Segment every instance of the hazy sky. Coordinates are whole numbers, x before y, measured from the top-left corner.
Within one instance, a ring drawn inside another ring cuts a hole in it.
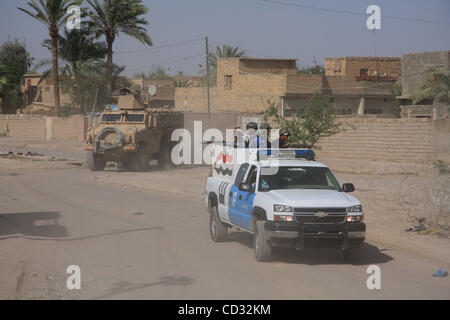
[[[246,55],[256,57],[297,58],[300,66],[311,65],[314,56],[320,63],[327,57],[350,56],[374,56],[374,40],[372,32],[367,29],[365,12],[369,5],[375,4],[381,6],[382,29],[375,32],[377,56],[398,56],[410,52],[445,50],[450,50],[450,0],[341,0],[277,0],[280,2],[331,9],[330,11],[268,3],[260,0],[143,0],[150,10],[147,17],[150,23],[148,30],[155,47],[209,36],[211,51],[219,44],[229,44],[248,51]],[[119,53],[125,51],[147,49],[139,42],[125,35],[120,35],[114,44],[114,62],[127,68],[125,72],[129,76],[140,71],[146,71],[159,64],[172,74],[180,70],[188,74],[198,74],[200,64],[204,64],[205,43],[201,40],[182,45],[147,50],[131,53]],[[48,58],[51,52],[41,46],[42,39],[48,38],[48,32],[44,26],[17,9],[18,5],[25,8],[27,0],[0,0],[0,42],[6,41],[8,35],[24,40],[31,55],[37,59]],[[430,23],[392,19],[387,17],[393,17],[444,22],[445,23]],[[335,12],[332,10],[362,13],[360,15]]]

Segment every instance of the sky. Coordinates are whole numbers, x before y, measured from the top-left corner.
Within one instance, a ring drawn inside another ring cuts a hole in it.
[[[121,33],[114,44],[114,63],[126,67],[124,74],[131,76],[139,72],[148,72],[159,66],[163,67],[167,73],[174,74],[180,71],[190,75],[197,75],[205,61],[205,36],[209,37],[209,49],[214,52],[216,47],[224,44],[236,46],[246,51],[246,55],[252,57],[281,58],[297,58],[299,67],[313,65],[313,60],[323,64],[326,57],[359,56],[378,56],[401,57],[404,53],[427,51],[450,50],[450,0],[299,0],[193,0],[144,0],[144,4],[150,8],[146,17],[149,22],[148,32],[153,42],[153,49]],[[50,52],[41,46],[42,41],[49,37],[45,26],[18,10],[17,7],[27,7],[27,0],[0,0],[0,43],[6,41],[9,36],[25,42],[28,50],[35,61],[50,57]],[[367,15],[366,10],[369,5],[378,5],[381,9],[381,30],[377,30],[374,35],[366,26]],[[440,23],[423,22],[422,20],[440,22]],[[324,10],[318,10],[310,7],[318,7]],[[359,15],[344,12],[360,13]]]

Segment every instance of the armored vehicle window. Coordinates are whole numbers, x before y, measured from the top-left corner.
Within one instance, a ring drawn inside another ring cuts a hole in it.
[[[125,122],[137,122],[141,123],[144,122],[144,114],[128,114],[125,119]]]
[[[120,123],[121,121],[121,114],[104,114],[102,117],[102,122],[111,122]]]

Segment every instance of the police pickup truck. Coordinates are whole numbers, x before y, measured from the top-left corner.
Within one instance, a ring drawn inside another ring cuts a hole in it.
[[[205,203],[210,216],[210,236],[215,243],[226,239],[228,228],[234,227],[252,234],[254,243],[254,254],[257,261],[271,261],[273,246],[287,246],[299,249],[326,247],[340,248],[345,260],[354,261],[359,259],[361,248],[365,238],[365,225],[361,203],[348,193],[355,191],[352,183],[346,183],[341,186],[329,168],[324,164],[314,161],[314,152],[307,149],[243,149],[216,145],[212,155],[212,172],[206,181]]]

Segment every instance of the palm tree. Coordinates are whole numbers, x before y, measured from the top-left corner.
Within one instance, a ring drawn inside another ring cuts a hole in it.
[[[210,53],[208,57],[208,62],[210,66],[210,68],[216,69],[217,67],[217,62],[218,58],[231,58],[242,57],[246,54],[244,50],[239,51],[239,47],[234,47],[227,45],[223,45],[221,49],[218,45],[216,48],[216,53],[214,54]]]
[[[72,79],[73,78],[74,87],[72,89],[75,94],[76,102],[80,103],[81,110],[85,110],[87,106],[81,105],[83,94],[81,87],[82,70],[87,68],[92,67],[92,63],[104,58],[106,55],[106,45],[103,43],[95,42],[95,36],[89,32],[86,28],[78,30],[76,29],[69,31],[65,28],[64,36],[58,36],[59,61],[63,63],[62,74]],[[49,49],[51,48],[51,41],[47,39],[41,44],[45,47]]]
[[[89,23],[92,31],[98,36],[105,35],[107,46],[107,89],[111,94],[112,90],[113,56],[113,44],[120,31],[121,32],[135,38],[141,42],[150,46],[152,45],[151,39],[147,33],[144,26],[148,24],[147,20],[141,16],[148,12],[148,8],[142,4],[142,0],[87,0],[92,8],[89,12],[91,20]]]
[[[75,5],[81,5],[82,0],[39,0],[39,4],[33,0],[27,3],[34,11],[34,12],[18,7],[18,9],[26,13],[43,24],[48,28],[51,40],[52,64],[52,70],[54,86],[54,101],[57,113],[60,107],[59,83],[58,64],[58,40],[59,29],[66,23],[67,11],[70,6]]]

